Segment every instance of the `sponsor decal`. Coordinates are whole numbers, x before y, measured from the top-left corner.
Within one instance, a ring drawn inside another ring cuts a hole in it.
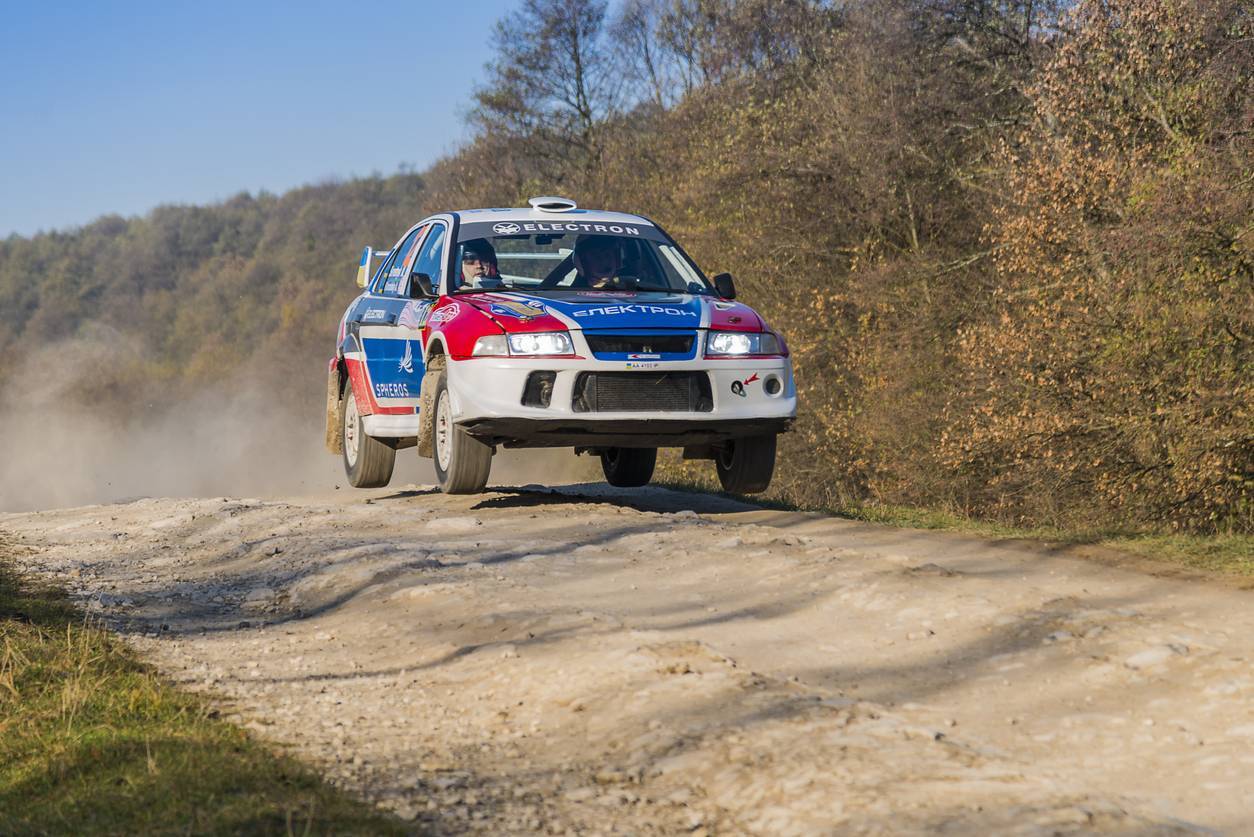
[[[596,234],[648,239],[663,242],[668,241],[661,231],[647,222],[629,219],[595,222],[577,212],[575,216],[534,217],[502,216],[490,217],[476,216],[474,220],[464,218],[460,231],[461,241],[479,237],[548,235],[568,240],[571,234]]]
[[[410,395],[407,383],[401,382],[393,383],[389,382],[374,383],[375,396],[378,398],[408,398]]]
[[[734,380],[730,387],[733,394],[742,397],[746,397],[746,386],[755,382],[760,378],[755,372],[743,381],[738,380]]]
[[[460,304],[455,301],[433,312],[428,319],[428,323],[432,325],[439,325],[450,321],[460,314]]]
[[[548,314],[543,302],[536,300],[529,300],[519,301],[509,300],[507,301],[495,301],[491,302],[489,309],[492,314],[514,318],[526,321]]]
[[[522,223],[523,230],[527,232],[566,232],[595,233],[639,236],[640,228],[614,224],[596,224],[584,222],[567,222],[563,223],[553,222]]]
[[[404,354],[398,365],[398,370],[409,374],[413,374],[413,355],[411,342],[406,339]]]
[[[387,313],[388,313],[386,309],[368,309],[363,316],[363,321],[380,321],[386,319]]]
[[[402,274],[403,268],[399,266],[390,269],[388,276],[390,278],[399,278]]]
[[[427,300],[407,302],[398,319],[397,324],[403,327],[414,328],[420,328],[425,325],[433,303]]]
[[[631,360],[644,359],[660,359],[662,355],[655,353],[630,353],[626,356]]]
[[[585,291],[579,291],[575,294],[579,296],[599,298],[632,298],[636,296],[636,292],[622,291],[587,290]]]
[[[619,224],[608,224],[584,222],[526,222],[522,223],[500,222],[493,225],[492,230],[499,235],[514,235],[520,233],[559,233],[608,234],[630,236],[641,236],[640,227]]]
[[[672,306],[653,305],[645,304],[622,304],[624,305],[604,306],[573,311],[574,316],[578,318],[596,316],[611,316],[637,314],[661,314],[673,316],[694,317],[700,316],[695,312]]]

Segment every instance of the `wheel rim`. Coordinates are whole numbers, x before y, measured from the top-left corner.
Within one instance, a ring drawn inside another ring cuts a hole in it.
[[[355,465],[358,457],[360,442],[358,428],[358,414],[353,394],[349,391],[346,395],[346,403],[344,413],[344,450],[346,460],[351,467]]]
[[[452,427],[447,389],[441,392],[437,404],[435,420],[435,438],[437,461],[441,469],[447,472],[451,458],[452,436]]]
[[[733,464],[735,456],[735,442],[728,442],[720,449],[718,462],[724,470],[730,470]]]
[[[620,457],[620,452],[618,448],[611,448],[604,452],[605,461],[608,467],[612,470],[617,467]]]

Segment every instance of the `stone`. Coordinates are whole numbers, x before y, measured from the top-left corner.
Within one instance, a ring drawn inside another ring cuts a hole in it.
[[[1131,655],[1124,660],[1124,664],[1128,669],[1138,670],[1161,665],[1178,653],[1171,647],[1164,645],[1150,648]]]

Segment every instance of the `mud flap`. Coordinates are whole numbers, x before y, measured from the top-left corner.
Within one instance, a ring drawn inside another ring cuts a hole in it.
[[[341,454],[343,450],[343,442],[341,430],[343,419],[344,402],[341,396],[341,377],[337,363],[333,363],[328,373],[326,409],[326,447],[332,454]]]
[[[419,433],[417,440],[417,453],[422,457],[433,458],[433,435],[434,423],[433,414],[436,383],[439,374],[444,368],[444,363],[434,363],[428,366],[420,384]]]

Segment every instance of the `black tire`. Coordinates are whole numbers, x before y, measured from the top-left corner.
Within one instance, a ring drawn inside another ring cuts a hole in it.
[[[758,436],[739,438],[725,443],[718,452],[715,460],[718,476],[725,491],[738,494],[748,494],[762,492],[769,486],[774,470],[776,454],[776,433]]]
[[[355,398],[350,386],[346,386],[341,416],[342,453],[345,470],[350,484],[357,488],[374,488],[386,486],[392,476],[395,460],[396,450],[385,442],[369,436],[365,433],[363,421],[357,410]]]
[[[610,485],[618,487],[637,487],[649,484],[655,468],[657,455],[657,448],[615,448],[604,450],[601,455],[601,463],[606,480]]]
[[[471,494],[481,492],[487,484],[492,462],[493,448],[471,436],[452,422],[447,381],[447,371],[441,371],[436,380],[433,404],[429,419],[433,424],[431,431],[433,460],[437,477],[442,491],[447,494]]]

